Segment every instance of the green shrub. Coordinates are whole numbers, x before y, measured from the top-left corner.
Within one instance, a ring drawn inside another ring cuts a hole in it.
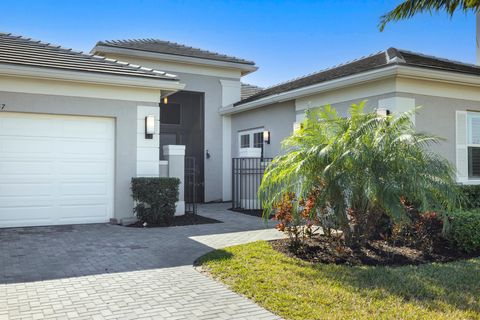
[[[480,185],[462,185],[461,184],[460,189],[463,194],[465,199],[464,202],[464,208],[468,210],[473,209],[480,209]]]
[[[408,219],[402,199],[412,203],[419,203],[420,211],[429,211],[441,208],[455,208],[459,202],[460,194],[454,178],[455,169],[448,161],[437,154],[428,150],[428,146],[438,142],[438,138],[418,132],[411,120],[415,110],[405,113],[383,116],[365,110],[372,110],[363,103],[351,105],[349,118],[340,114],[331,106],[309,109],[300,129],[282,142],[284,150],[267,168],[261,182],[258,195],[264,209],[265,219],[283,199],[285,194],[294,194],[299,199],[306,199],[316,190],[313,209],[309,213],[313,216],[319,209],[333,213],[348,246],[353,247],[364,247],[369,238],[379,215],[385,212],[395,222],[402,222]],[[298,220],[299,210],[293,210],[294,218]]]
[[[480,250],[480,210],[475,211],[459,211],[448,213],[448,227],[446,231],[448,239],[459,249],[466,252],[474,252]]]
[[[180,182],[179,178],[168,178],[160,177],[148,178],[143,177],[139,178],[132,178],[131,186],[132,192],[132,196],[136,204],[134,208],[134,212],[139,220],[148,224],[171,224],[176,209],[175,204],[178,200],[178,190]]]

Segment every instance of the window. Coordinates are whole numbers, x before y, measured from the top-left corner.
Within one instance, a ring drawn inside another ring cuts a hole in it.
[[[474,179],[480,179],[480,112],[467,112],[467,134],[468,164],[468,177]]]
[[[263,148],[263,130],[260,132],[254,132],[253,135],[253,147],[256,148]]]
[[[250,135],[248,134],[243,134],[239,137],[241,138],[240,148],[249,148],[250,146]]]
[[[176,103],[170,103],[168,104],[160,104],[160,123],[163,124],[167,124],[180,125],[181,123],[181,105]]]
[[[263,128],[260,128],[256,129],[240,131],[239,134],[239,144],[240,148],[263,148]]]

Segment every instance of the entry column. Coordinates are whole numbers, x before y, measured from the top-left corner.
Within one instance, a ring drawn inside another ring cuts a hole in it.
[[[184,188],[184,181],[185,173],[184,175],[185,165],[185,145],[164,145],[163,148],[163,152],[168,161],[168,176],[177,178],[180,180],[179,189],[179,200],[176,204],[176,210],[175,215],[177,216],[186,214],[185,213]]]

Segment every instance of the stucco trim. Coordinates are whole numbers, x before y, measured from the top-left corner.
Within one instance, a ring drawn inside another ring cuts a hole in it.
[[[21,77],[28,77],[42,79],[69,81],[77,82],[109,85],[153,89],[157,89],[175,91],[183,89],[186,86],[177,81],[157,79],[144,79],[136,77],[132,77],[115,75],[110,75],[77,71],[57,70],[49,68],[34,67],[28,66],[22,66],[6,64],[0,64],[0,74]]]

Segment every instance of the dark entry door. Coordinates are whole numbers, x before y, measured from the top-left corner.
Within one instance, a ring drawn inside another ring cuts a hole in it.
[[[204,202],[204,94],[196,92],[182,91],[168,97],[168,104],[160,103],[160,149],[161,159],[165,159],[163,152],[163,146],[171,144],[182,145],[186,145],[186,157],[195,157],[196,173],[196,194],[198,202]]]

